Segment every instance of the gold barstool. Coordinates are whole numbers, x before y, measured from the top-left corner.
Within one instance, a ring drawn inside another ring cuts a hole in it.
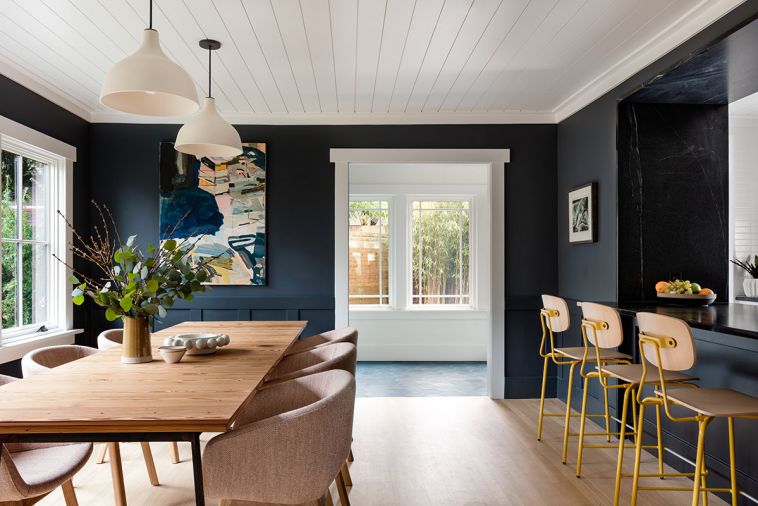
[[[543,421],[543,416],[564,416],[564,431],[562,461],[565,465],[567,460],[568,444],[568,436],[577,436],[578,433],[570,433],[570,419],[580,415],[571,413],[571,405],[573,386],[573,379],[576,366],[584,362],[596,362],[598,356],[594,354],[590,357],[588,345],[585,338],[582,347],[555,348],[554,333],[566,331],[570,325],[570,320],[568,306],[564,299],[556,296],[548,295],[542,295],[543,307],[540,312],[542,335],[539,352],[543,360],[543,374],[538,424],[537,439],[541,441]],[[546,388],[548,367],[550,361],[557,365],[570,365],[565,414],[552,414],[544,413],[544,403]],[[630,357],[614,350],[602,350],[599,354],[599,359],[605,363],[629,362]],[[610,435],[610,420],[607,403],[605,414],[586,414],[585,417],[597,417],[604,418],[606,422],[606,434]],[[550,346],[546,350],[546,340]]]
[[[758,419],[758,398],[729,389],[709,388],[691,389],[687,388],[667,389],[668,383],[660,379],[654,395],[642,398],[640,389],[637,396],[640,407],[638,427],[642,425],[645,407],[649,405],[661,406],[669,419],[675,422],[698,422],[698,432],[695,469],[693,474],[692,505],[698,506],[700,494],[707,505],[707,492],[730,492],[733,506],[737,506],[738,496],[736,473],[734,431],[734,418],[745,418]],[[694,366],[696,359],[694,339],[687,323],[679,319],[652,313],[638,313],[637,317],[640,334],[640,350],[643,368],[642,383],[651,371],[649,364],[665,371],[684,371]],[[731,488],[708,488],[704,480],[707,473],[704,462],[704,443],[706,428],[715,417],[727,417],[728,429]],[[686,487],[644,487],[639,485],[640,472],[641,442],[642,438],[638,437],[636,442],[632,497],[632,506],[636,505],[639,490],[658,490],[689,491]],[[685,407],[695,412],[695,417],[675,417],[670,413],[671,404]]]
[[[610,444],[612,435],[620,436],[621,432],[610,432],[609,399],[609,391],[623,387],[623,385],[612,385],[608,383],[608,376],[603,369],[611,364],[631,365],[632,356],[615,351],[623,342],[623,331],[619,314],[614,308],[600,304],[585,302],[580,304],[583,312],[583,318],[581,326],[583,341],[586,349],[592,346],[592,351],[585,354],[581,362],[580,373],[584,380],[583,389],[582,406],[580,416],[580,431],[578,435],[578,448],[576,468],[576,476],[580,478],[583,454],[584,448],[615,448],[616,444]],[[599,433],[589,433],[585,431],[587,415],[587,399],[590,379],[597,378],[602,388],[606,415],[606,431]],[[584,436],[598,436],[604,435],[608,444],[584,444]],[[585,371],[586,365],[590,361],[596,364],[596,371]],[[604,358],[615,354],[615,358],[611,359]]]

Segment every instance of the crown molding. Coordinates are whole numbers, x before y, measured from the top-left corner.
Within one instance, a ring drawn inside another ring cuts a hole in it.
[[[241,125],[251,124],[256,125],[383,125],[406,124],[553,124],[556,120],[552,111],[503,111],[502,112],[428,113],[275,113],[264,114],[248,113],[222,113],[223,117],[232,124]],[[113,111],[111,112],[95,112],[90,115],[92,123],[182,124],[187,121],[187,117],[143,117]]]
[[[744,2],[746,0],[700,0],[696,5],[640,47],[599,75],[568,97],[554,109],[556,122],[560,122],[591,103],[635,74],[674,49]]]
[[[0,58],[0,74],[48,100],[85,120],[91,122],[91,112],[89,107],[69,95],[53,89],[50,83],[44,82],[27,70],[10,61]]]

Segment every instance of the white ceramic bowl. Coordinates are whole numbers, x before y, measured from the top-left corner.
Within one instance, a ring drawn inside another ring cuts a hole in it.
[[[216,352],[218,348],[228,345],[230,341],[229,335],[224,334],[198,333],[193,334],[180,334],[168,337],[164,339],[164,346],[180,346],[186,349],[188,355],[194,355],[211,354]]]
[[[159,348],[159,352],[161,356],[165,362],[171,364],[178,363],[182,359],[185,354],[187,350],[182,346],[163,346]]]

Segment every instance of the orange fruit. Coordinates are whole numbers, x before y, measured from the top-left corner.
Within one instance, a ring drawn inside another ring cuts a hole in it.
[[[665,292],[670,283],[667,281],[658,281],[660,282],[656,283],[655,288],[656,292],[661,293]]]
[[[708,288],[703,288],[697,293],[700,295],[711,295],[715,293],[710,289]]]

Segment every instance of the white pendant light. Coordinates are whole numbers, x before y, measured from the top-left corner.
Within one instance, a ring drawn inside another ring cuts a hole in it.
[[[197,111],[199,106],[195,84],[185,70],[168,58],[161,48],[157,31],[152,28],[152,0],[150,6],[150,26],[144,31],[142,44],[136,52],[113,65],[106,75],[101,92],[100,99],[101,103],[116,110],[129,113],[154,116],[178,116],[191,114]]]
[[[219,114],[216,108],[215,101],[211,94],[211,57],[212,51],[221,48],[220,42],[208,39],[200,40],[200,46],[209,51],[209,71],[208,94],[200,111],[185,124],[178,133],[175,144],[175,149],[180,152],[190,154],[199,158],[204,157],[227,160],[239,155],[243,152],[239,134],[235,128],[224,120]]]

